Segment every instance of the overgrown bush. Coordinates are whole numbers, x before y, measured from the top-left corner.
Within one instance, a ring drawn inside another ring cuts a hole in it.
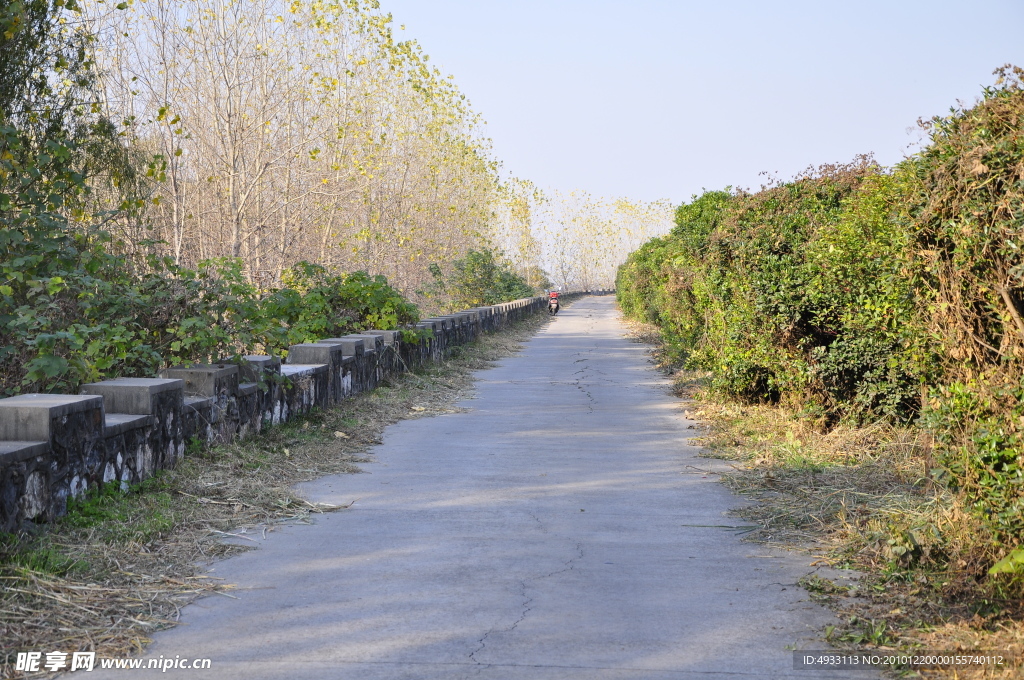
[[[1024,272],[1024,69],[1003,67],[997,86],[986,88],[981,101],[973,107],[956,109],[950,116],[931,120],[931,143],[921,155],[917,169],[919,180],[927,188],[914,245],[922,264],[918,287],[928,292],[921,309],[930,335],[938,345],[942,379],[931,386],[927,423],[936,436],[937,452],[953,483],[964,491],[1007,547],[1019,545],[1024,535]]]
[[[888,170],[862,157],[847,165],[825,167],[757,192],[708,192],[679,208],[673,234],[644,244],[619,270],[619,302],[627,315],[660,325],[667,344],[689,367],[711,372],[710,389],[723,397],[753,402],[782,402],[827,428],[839,422],[861,423],[880,420],[919,424],[933,432],[943,479],[966,498],[1006,553],[1024,540],[1024,197],[1024,70],[1005,67],[996,86],[986,89],[980,102],[930,122],[931,142],[920,154]]]
[[[789,182],[754,193],[708,192],[677,210],[677,225],[670,236],[651,241],[629,259],[620,272],[619,293],[624,312],[659,324],[669,344],[690,368],[712,371],[712,388],[727,396],[755,402],[788,400],[832,423],[843,418],[866,419],[883,415],[897,419],[909,419],[920,405],[916,369],[904,354],[903,330],[914,307],[907,282],[899,277],[901,244],[906,244],[909,221],[896,208],[907,187],[905,172],[885,173],[864,157],[849,165],[825,167]]]
[[[98,227],[115,219],[133,219],[145,200],[136,190],[145,167],[125,148],[111,123],[98,114],[92,94],[96,76],[88,56],[91,37],[82,30],[74,0],[29,0],[4,4],[0,11],[0,385],[6,394],[20,390],[71,387],[68,376],[92,377],[121,357],[133,362],[151,361],[151,350],[140,338],[129,313],[134,302],[124,285],[133,276],[127,262],[113,253],[108,235]]]
[[[284,273],[282,287],[262,292],[244,278],[242,261],[232,258],[203,261],[196,270],[173,266],[169,261],[153,261],[146,273],[134,276],[123,260],[106,257],[118,266],[109,266],[100,277],[66,276],[36,284],[31,300],[13,310],[2,329],[4,357],[0,362],[4,387],[8,394],[24,391],[73,391],[83,382],[111,377],[152,375],[163,365],[192,362],[211,362],[238,354],[281,353],[291,345],[376,328],[397,328],[418,321],[418,311],[381,277],[371,277],[364,272],[334,273],[304,261]]]

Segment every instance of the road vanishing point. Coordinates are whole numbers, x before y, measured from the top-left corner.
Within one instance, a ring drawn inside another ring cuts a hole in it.
[[[313,525],[289,525],[267,534],[256,549],[213,565],[213,574],[237,585],[231,597],[211,595],[183,608],[180,626],[158,633],[145,658],[210,658],[211,670],[97,672],[94,677],[148,676],[231,679],[462,680],[829,678],[879,677],[873,672],[794,670],[793,649],[827,649],[819,634],[835,617],[812,601],[796,581],[814,570],[809,555],[774,550],[742,540],[735,528],[746,523],[726,513],[745,503],[715,480],[723,462],[700,457],[694,428],[666,379],[651,367],[645,346],[628,340],[612,297],[587,297],[566,308],[516,355],[478,373],[475,396],[459,404],[467,411],[404,421],[389,427],[362,474],[335,475],[302,486],[309,501],[342,505],[360,499],[348,510],[319,516]]]

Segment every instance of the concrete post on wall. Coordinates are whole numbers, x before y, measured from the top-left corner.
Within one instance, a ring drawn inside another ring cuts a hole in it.
[[[425,346],[425,350],[423,356],[423,362],[435,362],[440,360],[442,355],[444,326],[441,320],[433,318],[422,319],[416,325],[419,329],[428,331],[429,335],[429,340]]]
[[[444,346],[442,350],[442,355],[446,357],[449,355],[451,347],[459,343],[459,337],[458,326],[454,316],[450,315],[441,315],[434,318],[442,324],[442,336],[444,339]]]
[[[306,413],[323,403],[329,391],[329,367],[325,364],[310,364],[288,363],[281,366],[281,377],[285,383],[282,387],[284,394],[280,403],[279,420],[275,420],[275,424],[282,423]]]
[[[102,482],[117,480],[124,484],[141,482],[157,470],[173,467],[183,455],[185,446],[184,403],[184,381],[180,379],[136,378],[119,378],[111,380],[82,385],[81,394],[102,396],[105,412],[105,439],[107,462]]]
[[[344,359],[342,367],[342,382],[341,399],[360,393],[365,389],[365,358],[366,344],[361,337],[344,336],[336,338],[329,338],[317,341],[317,344],[329,344],[338,346]]]
[[[438,316],[433,319],[435,323],[435,332],[438,338],[438,356],[437,360],[439,361],[449,356],[450,349],[455,340],[453,324],[449,318],[445,316]]]
[[[417,369],[430,359],[429,358],[432,354],[435,341],[433,323],[422,320],[415,325],[415,329],[426,336],[421,338],[415,343],[409,343],[403,344],[400,348],[401,355],[404,363],[410,370]]]
[[[7,442],[5,457],[9,461],[4,476],[5,487],[2,494],[2,522],[8,531],[25,520],[51,521],[65,512],[68,497],[82,495],[87,486],[101,483],[105,465],[103,397],[90,395],[26,394],[0,400],[0,440]]]
[[[279,423],[285,395],[281,373],[281,363],[279,358],[265,355],[247,355],[239,358],[239,384],[236,404],[239,414],[239,426],[237,436],[244,437],[251,433],[261,432],[264,426]]]
[[[337,339],[350,343],[355,343],[351,346],[357,349],[361,346],[361,350],[356,355],[357,359],[353,376],[353,393],[359,393],[373,389],[379,380],[377,373],[379,356],[378,349],[378,343],[383,346],[383,340],[377,336],[365,334],[350,334]]]
[[[437,319],[429,318],[421,320],[416,326],[419,329],[428,331],[430,335],[429,339],[424,343],[422,352],[421,363],[441,361],[443,347],[443,342],[444,326],[442,321]]]
[[[361,334],[378,336],[381,341],[379,345],[380,353],[378,360],[383,375],[402,372],[406,369],[401,359],[401,332],[396,330],[368,330]]]
[[[195,438],[208,445],[217,442],[229,441],[238,433],[239,415],[237,404],[239,380],[239,367],[235,364],[222,363],[218,364],[168,367],[159,372],[162,378],[179,379],[184,382],[185,405],[184,416],[185,440],[190,441]]]
[[[321,407],[327,407],[341,402],[348,392],[347,388],[345,356],[345,344],[339,341],[325,340],[312,343],[294,345],[289,348],[287,359],[287,364],[312,365],[326,365],[328,374],[327,389],[317,397],[317,405]]]
[[[384,337],[370,333],[360,333],[344,337],[361,339],[364,344],[365,379],[364,390],[371,390],[376,388],[384,377],[382,369],[382,356],[384,348]]]

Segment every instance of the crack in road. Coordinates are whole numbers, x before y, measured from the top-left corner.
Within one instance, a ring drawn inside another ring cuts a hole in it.
[[[475,655],[483,651],[486,647],[487,639],[494,633],[510,633],[514,631],[532,609],[533,598],[528,596],[526,592],[527,588],[527,581],[522,579],[519,583],[521,592],[520,595],[524,598],[522,604],[522,611],[519,617],[508,627],[500,630],[493,628],[487,631],[478,641],[479,647],[469,654],[469,658],[481,666],[489,665],[478,660]]]
[[[478,640],[478,647],[469,654],[469,658],[475,662],[482,669],[491,665],[477,659],[476,655],[480,653],[486,648],[488,638],[494,633],[512,633],[526,618],[532,608],[534,598],[527,593],[529,584],[575,570],[575,562],[582,559],[584,555],[582,542],[576,542],[575,549],[577,554],[566,561],[563,567],[546,574],[527,579],[519,580],[520,590],[520,595],[523,599],[521,604],[522,610],[518,618],[509,626],[501,629],[491,628]],[[531,517],[541,524],[541,520],[531,513]]]
[[[581,376],[575,379],[574,384],[589,400],[587,405],[589,413],[593,413],[596,400],[587,387],[581,384],[591,376],[587,375],[593,370],[591,366],[584,364],[584,366],[572,374]],[[574,363],[586,362],[590,361],[590,357],[585,356],[574,360]],[[594,351],[595,348],[591,348],[585,351],[588,354]],[[573,356],[579,356],[579,351]]]

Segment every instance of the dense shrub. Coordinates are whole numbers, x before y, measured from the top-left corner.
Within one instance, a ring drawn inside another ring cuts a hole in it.
[[[725,395],[751,401],[789,400],[829,421],[887,416],[899,419],[911,418],[920,403],[915,367],[903,356],[905,321],[914,308],[907,283],[898,276],[900,244],[906,244],[908,223],[904,215],[894,212],[906,190],[905,171],[887,175],[865,158],[850,165],[825,167],[790,182],[752,193],[709,192],[678,208],[673,234],[646,244],[621,269],[618,289],[625,313],[659,324],[670,347],[693,368],[712,371],[712,388]]]
[[[122,143],[114,127],[98,113],[90,98],[96,76],[88,57],[90,36],[82,31],[75,3],[62,0],[32,0],[4,4],[0,11],[0,385],[6,394],[23,389],[50,389],[73,386],[76,381],[68,376],[91,377],[118,360],[151,362],[151,349],[143,342],[130,314],[136,301],[125,284],[133,277],[126,261],[112,253],[110,239],[98,226],[115,219],[133,219],[143,200],[136,190],[144,168]],[[97,213],[100,204],[111,208]]]
[[[286,351],[289,345],[376,328],[394,328],[416,322],[418,311],[381,277],[371,277],[364,272],[332,273],[319,266],[303,262],[283,274],[284,286],[262,292],[245,279],[241,260],[229,258],[201,262],[197,270],[177,267],[167,261],[154,261],[144,274],[134,274],[125,261],[100,251],[99,256],[106,266],[97,277],[73,273],[36,283],[29,300],[0,316],[3,357],[0,361],[4,390],[9,394],[25,391],[74,391],[81,382],[111,377],[152,375],[163,365],[191,362],[208,362],[239,354]]]
[[[964,491],[1005,542],[1012,546],[1024,537],[1024,265],[1024,69],[1000,68],[1000,84],[986,89],[978,105],[954,110],[950,116],[932,120],[931,145],[921,154],[917,169],[919,180],[927,189],[914,245],[922,262],[919,287],[930,294],[921,309],[931,336],[938,345],[943,378],[932,386],[927,423],[936,435],[938,455],[951,474],[949,479]]]
[[[757,192],[709,192],[680,207],[673,233],[645,244],[619,269],[618,296],[626,315],[659,324],[670,348],[691,367],[710,371],[710,389],[727,398],[788,403],[827,427],[839,421],[917,422],[935,434],[937,460],[949,485],[963,494],[1002,545],[1010,549],[1024,538],[1024,113],[1023,70],[1006,67],[997,86],[986,89],[980,102],[931,121],[931,142],[920,154],[888,170],[863,157],[848,165],[827,167]]]

